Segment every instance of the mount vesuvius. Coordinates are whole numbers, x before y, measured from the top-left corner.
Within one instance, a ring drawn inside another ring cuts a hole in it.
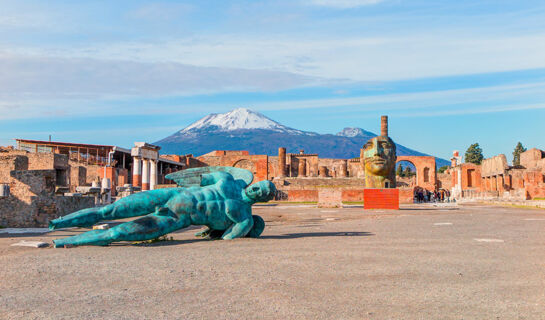
[[[345,128],[335,135],[331,134],[321,134],[289,128],[257,112],[244,108],[239,108],[223,114],[210,114],[175,133],[154,143],[162,148],[161,153],[166,154],[192,154],[196,156],[204,154],[214,150],[247,150],[254,154],[278,155],[278,147],[286,147],[287,152],[297,153],[301,148],[307,153],[316,153],[323,158],[353,158],[359,156],[360,148],[371,138],[377,136],[377,134],[358,128]],[[397,143],[397,155],[425,156],[426,154],[410,149]],[[438,167],[450,164],[447,160],[436,158]]]

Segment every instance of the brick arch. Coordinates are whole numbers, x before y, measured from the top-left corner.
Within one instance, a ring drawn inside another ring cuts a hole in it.
[[[394,168],[397,170],[397,167],[400,162],[408,162],[414,166],[416,169],[416,165],[411,161],[407,160],[399,160],[399,156],[397,160],[396,159],[396,164]],[[418,178],[419,173],[417,171],[416,174],[414,178],[414,179],[415,184]],[[396,181],[398,179],[397,175],[396,177]],[[401,186],[404,187],[406,186]]]
[[[416,185],[425,189],[432,191],[436,189],[437,182],[436,173],[436,167],[435,158],[431,156],[397,156],[396,163],[396,167],[398,162],[406,161],[411,163],[415,166],[416,170],[416,179],[417,177]],[[424,170],[428,169],[427,175],[430,181],[424,182],[425,175]]]
[[[244,169],[248,170],[252,172],[252,174],[256,175],[257,171],[256,170],[256,166],[254,162],[248,159],[240,159],[238,160],[232,164],[232,167],[235,167]]]

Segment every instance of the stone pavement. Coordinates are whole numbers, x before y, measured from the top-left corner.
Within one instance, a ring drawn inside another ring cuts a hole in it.
[[[381,211],[365,212],[359,207],[336,209],[280,205],[255,207],[255,212],[265,218],[268,226],[261,239],[239,239],[232,241],[210,241],[193,238],[194,229],[171,234],[175,240],[145,245],[118,244],[107,247],[82,247],[67,249],[16,247],[9,245],[21,241],[47,241],[82,231],[71,229],[44,234],[0,234],[0,318],[15,319],[39,318],[44,319],[174,319],[178,318],[205,319],[439,319],[545,319],[545,210],[479,206],[408,206],[399,211]]]

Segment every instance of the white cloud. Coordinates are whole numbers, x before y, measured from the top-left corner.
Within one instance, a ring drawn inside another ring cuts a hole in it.
[[[236,90],[259,90],[266,91],[286,89],[311,83],[312,78],[290,73],[266,70],[251,70],[232,68],[206,67],[187,65],[174,62],[140,62],[120,60],[106,60],[87,58],[76,58],[0,55],[0,97],[7,98],[11,96],[24,97],[84,98],[122,95],[139,96],[190,94]]]
[[[545,34],[538,34],[519,36],[509,36],[481,37],[470,35],[459,35],[445,34],[438,36],[373,37],[329,38],[315,39],[311,38],[285,37],[251,38],[238,35],[226,35],[152,42],[128,42],[89,47],[76,47],[56,49],[4,48],[5,51],[41,54],[52,54],[68,57],[84,57],[106,59],[115,59],[121,56],[125,59],[145,62],[168,61],[197,66],[214,66],[224,68],[265,69],[304,74],[310,76],[324,78],[347,79],[358,81],[383,81],[506,71],[545,67]]]
[[[328,7],[335,8],[343,9],[352,8],[377,4],[385,0],[309,0],[304,3],[311,5]]]
[[[171,62],[160,63],[94,59],[90,58],[70,58],[6,55],[0,55],[0,119],[20,118],[82,114],[91,114],[97,111],[89,108],[89,101],[103,101],[107,99],[115,99],[162,96],[187,95],[233,91],[273,91],[309,85],[315,81],[311,78],[291,73],[265,70],[251,70],[232,68],[204,67],[194,66]],[[136,106],[122,111],[142,112]],[[106,107],[103,111],[116,113]]]
[[[382,111],[399,116],[431,116],[485,113],[545,108],[545,82],[540,82],[533,83],[510,85],[501,85],[488,87],[418,92],[414,93],[392,94],[339,98],[313,99],[272,102],[255,102],[254,106],[259,110],[282,110],[316,108],[334,108],[339,112],[352,112],[356,110],[363,112],[374,111]]]

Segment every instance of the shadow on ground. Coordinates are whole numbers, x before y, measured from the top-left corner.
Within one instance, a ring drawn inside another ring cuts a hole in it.
[[[375,234],[368,232],[316,232],[312,233],[293,233],[289,234],[277,235],[261,236],[260,239],[291,239],[295,238],[318,237],[327,237],[350,236],[372,236]]]

